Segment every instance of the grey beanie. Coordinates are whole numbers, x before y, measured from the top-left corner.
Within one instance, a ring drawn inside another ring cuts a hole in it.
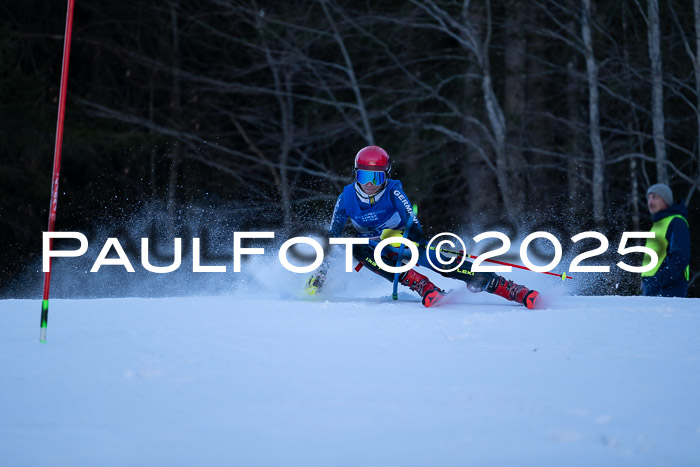
[[[661,183],[656,184],[651,186],[647,191],[647,197],[651,193],[655,193],[661,197],[666,203],[669,206],[673,205],[673,201],[674,201],[672,192],[670,188],[665,184]]]

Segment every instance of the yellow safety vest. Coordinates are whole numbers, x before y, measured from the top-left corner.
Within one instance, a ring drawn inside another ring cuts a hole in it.
[[[668,242],[666,238],[667,229],[673,219],[678,218],[682,219],[689,226],[688,221],[680,214],[666,217],[653,223],[651,230],[656,236],[646,240],[645,246],[655,251],[658,256],[658,262],[654,268],[641,274],[642,277],[651,277],[655,275],[666,257],[667,253]],[[645,253],[643,261],[644,266],[648,265],[651,261],[651,257]],[[689,265],[687,265],[684,272],[685,279],[689,282]]]

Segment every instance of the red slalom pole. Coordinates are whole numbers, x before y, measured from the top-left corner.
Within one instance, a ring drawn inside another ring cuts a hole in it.
[[[65,30],[59,102],[53,168],[51,191],[51,197],[49,213],[48,232],[53,232],[55,227],[60,170],[61,156],[68,77],[70,51],[72,31],[74,4],[74,0],[68,0],[66,23]],[[49,266],[48,270],[44,272],[44,284],[42,305],[40,342],[46,342],[46,333],[47,329],[49,297],[51,270],[51,259],[49,259]],[[52,248],[53,242],[52,238],[48,247]]]
[[[533,272],[541,272],[539,273],[550,275],[561,278],[562,280],[569,279],[573,279],[572,277],[566,274],[566,272],[559,274],[546,271],[534,271],[524,266],[492,259],[486,258],[484,261],[502,265],[509,266]],[[450,250],[442,248],[439,250],[444,253],[455,255],[459,258],[464,256],[468,257],[466,258],[475,259],[479,257],[471,254],[465,254],[463,250],[455,251]]]
[[[572,279],[572,277],[567,275],[565,272],[561,274],[545,271],[534,271],[524,266],[500,261],[486,258],[484,261],[502,265],[509,266],[533,272],[539,272],[543,274],[551,275],[557,277],[559,277],[563,280],[568,279]],[[470,254],[469,257],[475,259],[478,257]]]

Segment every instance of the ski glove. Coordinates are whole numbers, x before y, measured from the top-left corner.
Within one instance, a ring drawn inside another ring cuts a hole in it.
[[[383,240],[387,238],[398,237],[403,237],[403,231],[396,230],[392,229],[384,229],[381,234],[380,238]],[[400,247],[401,244],[399,242],[395,243],[391,243],[390,246],[395,247]],[[413,242],[418,246],[418,242]]]

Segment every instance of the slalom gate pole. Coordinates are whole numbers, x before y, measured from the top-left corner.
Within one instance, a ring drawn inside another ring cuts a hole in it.
[[[73,15],[74,7],[74,0],[68,0],[63,51],[63,57],[57,123],[53,168],[51,191],[51,197],[49,213],[48,232],[53,232],[55,227],[60,169],[66,100],[70,50],[72,34]],[[49,259],[49,268],[44,274],[44,283],[41,318],[41,325],[40,342],[45,343],[48,319],[49,297],[51,270],[51,259]],[[54,240],[50,239],[50,250]]]
[[[393,283],[392,299],[397,301],[398,297],[398,285],[400,273],[395,273]],[[408,235],[414,223],[415,217],[412,215],[410,215],[406,223],[403,235],[403,238],[407,238]],[[405,248],[405,244],[401,243],[396,264],[396,268],[402,266],[403,254]]]
[[[493,263],[501,265],[509,266],[533,272],[538,272],[544,274],[550,275],[561,278],[563,282],[566,279],[572,279],[574,278],[568,275],[564,272],[560,274],[547,271],[534,271],[524,266],[515,264],[486,258],[484,261]],[[439,252],[455,255],[458,257],[466,256],[466,257],[471,259],[475,259],[479,256],[469,254],[465,254],[462,250],[456,251],[441,248]],[[427,249],[427,245],[419,245]]]

